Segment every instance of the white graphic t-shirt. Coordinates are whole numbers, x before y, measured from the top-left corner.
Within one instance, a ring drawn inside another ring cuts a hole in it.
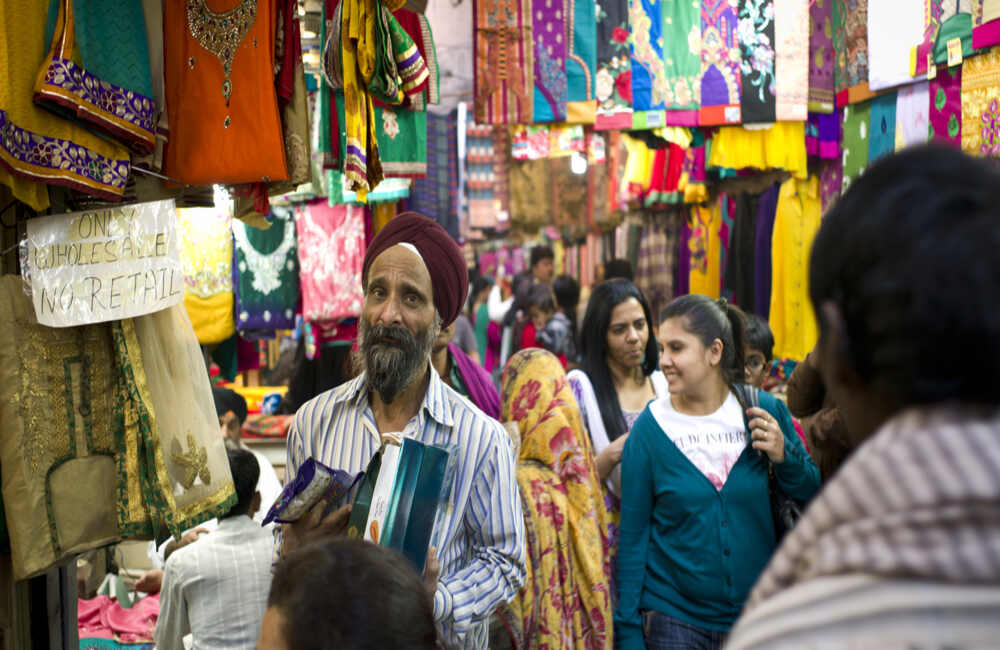
[[[695,416],[678,413],[673,407],[669,396],[657,400],[650,405],[650,409],[657,422],[670,439],[690,461],[697,468],[721,491],[731,470],[746,447],[747,440],[742,409],[735,395],[731,393],[723,404],[716,412],[706,416]]]

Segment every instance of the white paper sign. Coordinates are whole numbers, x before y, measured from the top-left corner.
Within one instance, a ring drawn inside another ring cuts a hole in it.
[[[155,312],[177,304],[184,298],[183,277],[175,207],[173,199],[30,219],[27,223],[27,263],[36,317],[41,324],[53,327],[67,327],[128,318]]]

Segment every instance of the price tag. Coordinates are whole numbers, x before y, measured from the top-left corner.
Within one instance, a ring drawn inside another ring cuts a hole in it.
[[[928,80],[932,80],[936,77],[937,71],[936,65],[934,59],[933,53],[927,53],[927,71],[926,75]]]
[[[739,106],[729,106],[724,108],[724,118],[726,123],[733,124],[740,122],[741,115],[741,111]]]
[[[948,41],[947,46],[948,58],[947,63],[949,67],[957,66],[962,63],[963,58],[962,53],[962,45],[961,38],[955,38]]]

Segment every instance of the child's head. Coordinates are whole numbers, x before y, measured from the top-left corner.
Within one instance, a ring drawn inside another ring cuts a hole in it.
[[[755,314],[746,314],[744,334],[745,346],[744,354],[747,383],[759,388],[770,372],[774,346],[774,336],[767,322]]]
[[[536,330],[542,329],[555,312],[555,302],[551,287],[544,284],[536,284],[532,286],[527,298],[527,312],[530,318],[534,323]]]

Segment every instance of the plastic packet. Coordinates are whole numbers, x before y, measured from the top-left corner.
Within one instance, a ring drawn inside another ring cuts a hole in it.
[[[361,484],[362,472],[354,476],[342,470],[334,470],[310,457],[300,467],[294,479],[285,486],[263,520],[261,525],[266,525],[273,521],[280,523],[293,523],[303,516],[322,499],[328,499],[328,504],[323,514],[324,516],[335,509],[353,501],[357,489]]]

